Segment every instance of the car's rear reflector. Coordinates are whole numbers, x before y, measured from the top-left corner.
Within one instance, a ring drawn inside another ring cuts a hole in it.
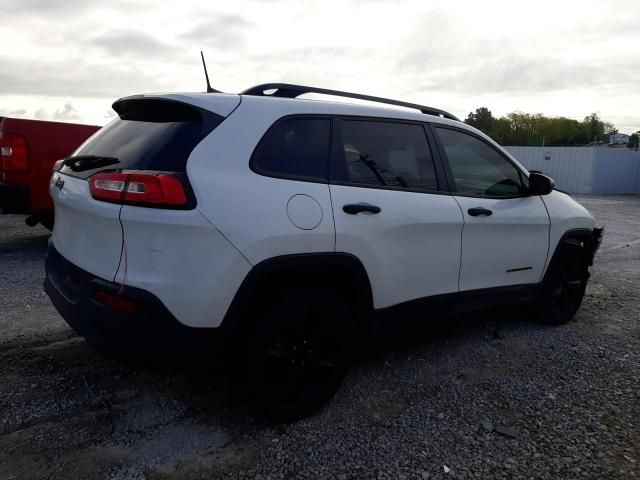
[[[138,304],[130,300],[123,297],[111,294],[101,291],[95,291],[94,297],[97,301],[115,312],[127,314],[137,314],[140,310]]]
[[[0,141],[0,156],[2,164],[2,172],[23,172],[28,171],[28,150],[26,141],[23,136],[7,132],[4,132]]]
[[[92,176],[89,181],[91,194],[95,199],[115,203],[160,207],[165,206],[171,208],[185,206],[187,202],[187,195],[180,179],[171,174],[158,172],[146,173],[132,173],[126,172],[112,172],[98,173]]]

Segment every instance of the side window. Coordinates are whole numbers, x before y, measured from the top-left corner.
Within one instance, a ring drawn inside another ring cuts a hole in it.
[[[480,196],[511,196],[523,194],[525,190],[519,170],[493,148],[475,137],[459,131],[443,128],[436,128],[437,132],[443,146],[454,177],[457,192],[461,194]]]
[[[250,165],[253,170],[262,175],[326,182],[327,178],[330,138],[330,124],[331,120],[327,118],[291,117],[278,122],[269,129],[256,148],[251,158]]]
[[[424,130],[421,125],[375,121],[353,120],[342,120],[342,146],[337,148],[335,167],[332,173],[332,180],[348,183],[352,185],[394,187],[401,189],[437,190],[437,183],[433,161]]]

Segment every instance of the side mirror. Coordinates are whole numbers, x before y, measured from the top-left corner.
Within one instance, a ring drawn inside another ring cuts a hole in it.
[[[536,171],[530,172],[529,179],[529,189],[530,193],[537,195],[547,195],[552,191],[555,186],[555,181],[551,178]]]

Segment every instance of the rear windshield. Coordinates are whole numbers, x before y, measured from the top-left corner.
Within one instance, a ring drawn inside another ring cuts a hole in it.
[[[120,116],[104,127],[76,150],[61,171],[66,174],[86,178],[101,170],[145,170],[164,171],[184,173],[188,157],[198,143],[212,131],[224,118],[211,112],[174,101],[150,99],[137,99],[115,102],[114,107]],[[84,160],[73,165],[75,156]],[[94,163],[97,168],[91,168]]]

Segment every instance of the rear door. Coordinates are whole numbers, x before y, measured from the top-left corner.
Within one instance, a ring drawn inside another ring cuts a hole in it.
[[[464,228],[462,236],[462,252],[460,276],[460,290],[465,291],[496,287],[537,283],[543,271],[548,251],[549,217],[542,199],[527,192],[526,177],[520,169],[496,148],[481,137],[466,131],[449,127],[437,126],[435,130],[451,181],[455,199],[460,205],[464,219]]]
[[[375,308],[382,308],[425,297],[457,291],[460,260],[462,217],[458,204],[444,189],[443,171],[434,160],[429,144],[427,132],[422,124],[390,120],[375,120],[355,118],[344,118],[335,121],[335,135],[330,186],[336,232],[336,251],[353,254],[363,263],[371,282]]]

